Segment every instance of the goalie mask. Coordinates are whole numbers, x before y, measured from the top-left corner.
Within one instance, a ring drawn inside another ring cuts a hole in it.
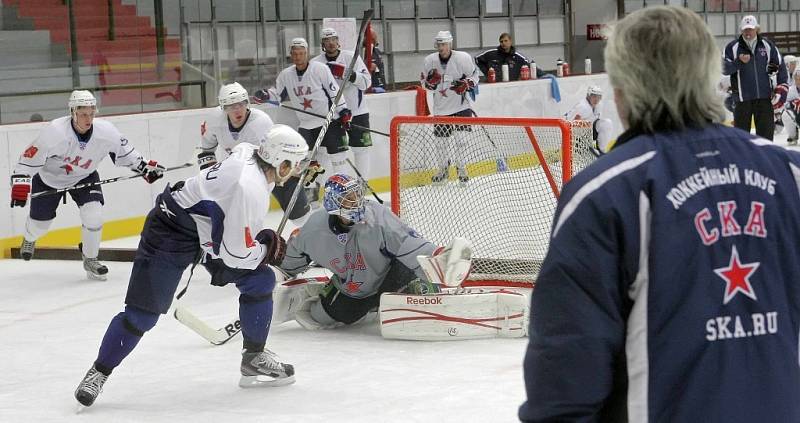
[[[364,189],[360,181],[346,174],[338,173],[330,177],[325,184],[323,204],[324,207],[330,215],[338,216],[354,224],[362,222],[365,216]]]

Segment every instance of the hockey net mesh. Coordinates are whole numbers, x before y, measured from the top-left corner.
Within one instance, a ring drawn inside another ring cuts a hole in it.
[[[473,267],[467,285],[532,286],[548,248],[549,234],[558,196],[566,180],[594,160],[591,123],[551,119],[424,117],[394,117],[391,129],[392,210],[422,236],[438,245],[446,245],[456,236],[467,238],[473,242]],[[447,180],[436,183],[431,181],[444,160],[451,161]],[[470,179],[465,183],[459,181],[455,166],[463,161]]]

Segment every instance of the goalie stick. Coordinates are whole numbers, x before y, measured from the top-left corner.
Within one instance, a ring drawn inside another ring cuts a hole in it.
[[[87,187],[100,185],[142,177],[142,174],[137,173],[136,175],[122,176],[102,180],[98,181],[78,184],[70,187],[42,191],[31,195],[31,199],[47,195],[57,194]],[[195,162],[189,162],[178,166],[171,167],[164,169],[163,173],[193,166]]]
[[[340,100],[348,83],[358,57],[359,57],[360,48],[356,48],[352,58],[343,79],[343,83],[331,105],[316,140],[313,148],[308,156],[309,158],[313,159],[324,138]],[[297,184],[290,201],[286,208],[276,232],[280,236],[288,220],[289,212],[294,209],[298,196],[303,188],[303,184]],[[372,9],[364,10],[362,21],[360,26],[356,45],[357,47],[361,45],[366,27],[371,20],[374,11]],[[300,177],[300,181],[304,180],[308,172],[308,167],[306,167]]]

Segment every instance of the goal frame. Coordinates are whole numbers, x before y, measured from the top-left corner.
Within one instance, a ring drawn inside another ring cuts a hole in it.
[[[425,125],[444,124],[480,126],[509,126],[524,128],[533,149],[540,163],[546,163],[544,154],[531,128],[535,127],[556,128],[560,130],[561,136],[561,168],[562,184],[571,179],[573,173],[572,150],[573,125],[569,121],[559,118],[482,117],[426,116],[397,116],[392,119],[390,126],[390,168],[391,208],[394,214],[401,217],[400,210],[400,187],[401,171],[400,154],[400,126],[406,124],[421,124]],[[535,282],[504,280],[500,279],[482,279],[474,281],[466,280],[462,286],[466,287],[485,286],[512,288],[532,288]],[[557,183],[545,166],[545,170],[550,187],[556,198],[560,195],[561,186]]]

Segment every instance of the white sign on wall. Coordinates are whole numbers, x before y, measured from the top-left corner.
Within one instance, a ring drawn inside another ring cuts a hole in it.
[[[358,36],[358,29],[355,18],[323,18],[323,28],[334,28],[337,32],[341,49],[354,51]]]

